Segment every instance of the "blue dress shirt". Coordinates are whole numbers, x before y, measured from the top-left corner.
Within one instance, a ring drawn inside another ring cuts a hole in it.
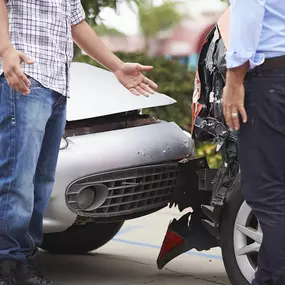
[[[229,43],[229,49],[226,55],[227,64],[227,68],[234,68],[242,65],[249,60],[250,65],[250,69],[263,63],[266,58],[270,58],[285,55],[285,0],[231,0],[231,7]]]

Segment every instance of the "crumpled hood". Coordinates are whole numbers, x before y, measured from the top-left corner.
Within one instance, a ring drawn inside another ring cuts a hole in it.
[[[169,105],[177,102],[175,100],[163,94],[157,93],[157,92],[149,97],[139,96],[135,96],[119,83],[113,73],[105,70],[85,63],[73,62],[71,65],[71,82],[70,97],[67,104],[67,121],[73,121],[115,114],[140,109],[162,106]]]

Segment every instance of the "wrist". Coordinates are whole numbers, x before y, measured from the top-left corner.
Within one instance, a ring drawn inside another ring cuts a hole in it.
[[[7,52],[15,48],[11,45],[13,44],[6,44],[8,45],[4,45],[3,47],[0,47],[0,58],[4,56]]]
[[[122,66],[123,66],[124,62],[119,59],[115,62],[114,62],[113,66],[109,69],[115,74],[120,70],[121,70]]]
[[[228,68],[226,79],[226,83],[227,85],[238,86],[243,85],[245,76],[247,72],[249,67],[248,63],[246,63],[241,66],[235,68],[229,69]]]

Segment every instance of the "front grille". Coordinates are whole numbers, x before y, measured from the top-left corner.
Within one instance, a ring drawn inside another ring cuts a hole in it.
[[[79,215],[91,217],[98,217],[102,218],[107,217],[113,217],[131,215],[135,213],[153,210],[166,206],[169,201],[174,189],[176,183],[178,168],[178,163],[166,163],[168,164],[163,164],[147,166],[143,166],[130,169],[117,170],[112,172],[96,174],[78,180],[69,187],[66,194],[67,202],[68,205],[71,210]],[[103,204],[94,210],[86,211],[80,209],[75,201],[78,194],[78,189],[85,187],[96,187],[96,185],[103,185],[108,188],[107,196]]]

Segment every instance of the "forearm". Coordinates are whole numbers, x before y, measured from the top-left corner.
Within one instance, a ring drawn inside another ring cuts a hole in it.
[[[8,16],[8,13],[5,0],[0,0],[0,58],[4,52],[11,47],[12,47],[9,36]]]
[[[72,34],[74,42],[86,53],[92,58],[110,70],[110,71],[115,72],[120,68],[123,63],[116,55],[112,53],[95,32],[85,21],[83,21],[76,25],[72,26]]]

